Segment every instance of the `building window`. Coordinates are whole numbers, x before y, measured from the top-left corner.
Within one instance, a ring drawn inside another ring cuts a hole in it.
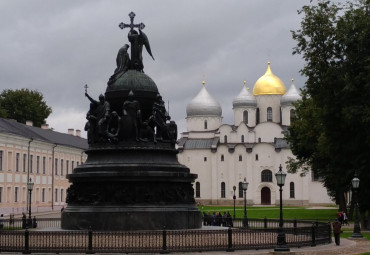
[[[295,187],[294,182],[290,182],[290,198],[294,198],[295,196]]]
[[[18,187],[15,187],[14,192],[14,202],[18,202],[18,197],[19,191],[18,193],[19,189]]]
[[[198,198],[200,198],[200,183],[198,182],[196,182],[196,187],[195,191],[197,199]]]
[[[224,155],[222,153],[221,157],[221,161],[224,161]]]
[[[261,173],[261,182],[272,182],[272,171],[268,170],[263,170]]]
[[[58,202],[58,189],[55,189],[55,202]]]
[[[55,166],[54,167],[55,171],[55,175],[58,175],[58,159],[55,159]]]
[[[19,172],[19,165],[20,153],[16,153],[16,172]]]
[[[239,182],[238,187],[238,196],[239,198],[243,198],[243,193],[242,182]]]
[[[42,188],[42,202],[45,202],[45,188]]]
[[[30,160],[29,158],[30,162],[29,161],[30,167],[29,165],[30,168],[30,173],[33,173],[33,155],[30,155]]]
[[[207,124],[207,120],[205,120],[204,123],[204,129],[207,129],[208,128]]]
[[[243,122],[246,124],[248,124],[248,111],[244,111],[243,114]]]
[[[244,143],[244,135],[242,135],[241,138],[241,143]]]
[[[76,163],[77,167],[79,165],[79,161],[77,161]]]
[[[259,159],[258,154],[255,154],[255,161],[258,161]]]
[[[40,156],[37,156],[36,169],[37,174],[39,174],[40,166]]]
[[[25,154],[23,154],[23,172],[26,172],[26,167],[27,155]]]
[[[62,188],[61,190],[60,194],[61,192],[61,197],[60,201],[63,202],[64,200],[64,191]]]
[[[66,160],[66,175],[70,174],[69,173],[69,160]]]
[[[207,160],[207,157],[204,157],[204,162],[208,161]]]
[[[227,135],[225,135],[224,138],[224,143],[227,143]]]
[[[46,172],[46,157],[43,157],[42,170],[43,174],[47,173]]]
[[[242,155],[239,155],[239,161],[242,161]]]
[[[74,161],[72,161],[71,169],[73,170],[74,168]]]
[[[225,182],[221,182],[221,198],[225,198],[226,197],[226,193]]]
[[[267,109],[267,121],[272,121],[273,116],[272,115],[272,109],[273,108],[269,107]]]
[[[2,203],[3,187],[0,187],[0,203]]]
[[[290,112],[290,121],[292,121],[292,120],[295,116],[295,109],[291,109]]]
[[[258,107],[256,110],[256,123],[259,124],[260,120],[260,112]]]
[[[61,162],[60,170],[60,174],[62,177],[64,172],[63,167],[63,159],[61,159],[60,163]]]
[[[3,169],[3,151],[0,151],[0,171],[4,170]]]

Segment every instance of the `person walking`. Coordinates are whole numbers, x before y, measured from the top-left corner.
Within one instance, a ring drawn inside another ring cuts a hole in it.
[[[333,228],[334,238],[335,236],[335,241],[336,245],[340,246],[340,238],[341,228],[341,224],[337,218],[336,218],[332,224]]]

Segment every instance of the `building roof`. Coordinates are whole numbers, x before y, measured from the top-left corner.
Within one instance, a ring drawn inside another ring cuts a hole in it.
[[[286,93],[286,89],[284,83],[276,76],[272,73],[270,66],[270,62],[268,62],[268,65],[266,73],[258,79],[254,86],[253,93],[254,96],[259,95],[283,95]]]
[[[233,106],[234,108],[239,107],[247,107],[251,106],[255,107],[257,106],[257,102],[254,96],[250,94],[250,93],[247,87],[244,85],[238,96],[234,98],[233,102]]]
[[[216,116],[221,117],[222,113],[222,109],[220,105],[208,92],[204,85],[203,86],[199,93],[189,102],[187,106],[186,111],[188,117],[199,116]]]
[[[87,139],[81,137],[63,133],[57,132],[50,129],[43,129],[38,127],[30,126],[17,122],[16,120],[0,118],[0,133],[11,134],[19,136],[30,139],[31,138],[38,140],[55,144],[73,147],[85,150],[88,149]]]

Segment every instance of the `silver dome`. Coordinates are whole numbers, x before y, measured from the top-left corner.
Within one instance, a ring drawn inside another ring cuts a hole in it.
[[[301,97],[297,89],[294,84],[294,80],[292,80],[292,83],[290,87],[286,93],[282,96],[281,101],[281,105],[288,105],[292,103],[292,102],[296,102],[296,101],[301,99]]]
[[[233,107],[244,107],[253,106],[257,106],[257,103],[255,97],[252,95],[250,93],[246,86],[244,85],[238,96],[234,98],[233,103]]]
[[[222,113],[222,110],[220,105],[208,92],[205,87],[206,86],[203,86],[199,93],[193,98],[187,106],[186,108],[186,112],[188,117],[193,116],[217,116],[221,117]]]

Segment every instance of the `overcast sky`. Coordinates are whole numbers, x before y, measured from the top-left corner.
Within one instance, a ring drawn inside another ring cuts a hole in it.
[[[155,61],[143,50],[144,70],[155,82],[165,102],[170,104],[169,110],[172,118],[178,124],[179,132],[185,131],[186,105],[194,98],[201,88],[204,79],[208,91],[222,106],[224,123],[233,124],[232,99],[238,95],[245,79],[251,90],[258,78],[265,73],[268,61],[270,60],[272,72],[280,78],[288,89],[293,77],[297,87],[302,87],[306,79],[298,73],[304,63],[300,56],[291,54],[296,43],[292,38],[290,30],[299,29],[302,16],[296,12],[309,1],[297,0],[138,0],[133,1],[113,0],[91,0],[87,1],[43,0],[24,1],[16,0],[1,0],[0,5],[0,90],[27,88],[41,92],[53,112],[47,120],[48,124],[57,131],[66,133],[68,128],[83,130],[86,121],[85,117],[89,107],[89,101],[84,95],[84,85],[89,84],[88,92],[94,98],[105,92],[107,82],[115,68],[115,61],[118,50],[123,44],[128,43],[127,37],[128,29],[122,30],[118,27],[119,22],[130,23],[128,15],[132,10],[136,15],[135,23],[143,22],[146,26],[144,30],[149,39]]]

